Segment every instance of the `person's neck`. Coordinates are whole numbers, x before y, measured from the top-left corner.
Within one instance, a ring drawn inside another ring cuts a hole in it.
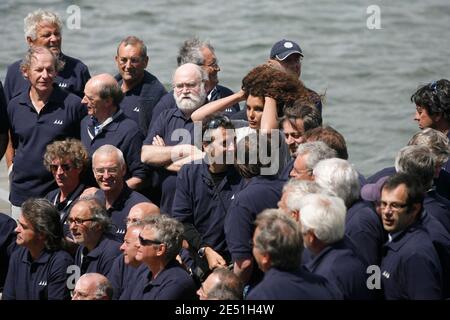
[[[34,261],[38,259],[44,250],[45,248],[45,243],[43,242],[38,242],[34,243],[29,247],[28,248],[29,251],[32,259]]]
[[[108,209],[113,206],[114,203],[117,199],[121,193],[124,187],[124,186],[123,182],[117,189],[105,191],[104,192],[105,195],[106,209]]]
[[[45,91],[46,92],[36,90],[32,86],[30,89],[29,95],[33,105],[38,113],[39,113],[48,101],[51,94],[53,90]]]
[[[99,243],[101,238],[102,238],[103,234],[104,233],[100,233],[93,235],[89,242],[84,243],[83,245],[86,249],[87,247],[87,251],[90,252],[94,249],[96,248]]]
[[[149,262],[147,265],[152,273],[152,280],[156,279],[156,278],[163,269],[165,268],[166,264],[162,259],[157,259],[157,260],[153,262]]]
[[[227,169],[227,165],[225,164],[220,164],[212,163],[214,164],[210,164],[208,168],[209,171],[214,174],[221,173],[225,172]]]
[[[114,106],[113,106],[111,110],[111,112],[106,115],[102,117],[95,117],[97,121],[100,125],[104,123],[107,119],[111,117],[118,111],[118,107]]]
[[[76,189],[79,184],[79,180],[75,183],[71,184],[60,187],[60,202],[61,202],[65,201],[72,192]]]
[[[142,74],[139,78],[135,78],[127,80],[126,80],[122,78],[122,82],[121,89],[124,93],[131,90],[143,81],[144,75],[144,73],[142,73]]]

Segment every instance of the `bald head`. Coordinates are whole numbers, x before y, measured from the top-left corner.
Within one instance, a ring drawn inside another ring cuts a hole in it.
[[[160,214],[160,210],[155,204],[148,202],[143,202],[135,205],[131,208],[127,218],[127,226],[131,223],[139,221],[141,221],[147,217],[153,215],[158,215]]]
[[[104,276],[98,273],[86,273],[80,277],[76,284],[73,295],[72,300],[111,300],[113,292],[112,286],[108,279]]]
[[[182,79],[189,79],[193,81],[199,82],[203,80],[207,80],[207,76],[204,72],[201,67],[195,64],[191,63],[187,63],[178,67],[175,72],[173,76],[173,80],[174,84],[178,82]]]

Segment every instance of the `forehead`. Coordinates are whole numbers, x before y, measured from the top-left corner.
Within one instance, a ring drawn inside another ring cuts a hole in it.
[[[23,216],[25,215],[21,214],[20,215],[18,219],[19,223],[26,226],[31,227],[33,226],[29,223],[29,221]]]
[[[205,60],[205,62],[212,61],[212,60],[216,60],[216,56],[209,48],[205,47],[204,46],[201,50],[202,53]],[[207,62],[206,64],[208,64]]]
[[[59,31],[59,29],[57,25],[48,21],[41,21],[37,26],[36,30],[38,33],[50,31],[54,32],[55,31]]]
[[[70,216],[75,218],[76,217],[82,217],[84,218],[90,216],[90,211],[89,207],[86,202],[78,202],[80,203],[76,203],[72,208],[70,212]]]
[[[138,237],[142,230],[142,227],[138,227],[134,226],[135,227],[128,227],[127,230],[125,237],[126,238],[129,240],[136,239],[138,239]]]
[[[37,65],[54,65],[55,63],[55,59],[53,55],[49,52],[45,52],[36,53],[32,56],[30,65],[32,66]]]
[[[293,126],[291,122],[293,120],[285,119],[282,123],[284,132],[302,132],[304,131],[303,124],[303,120],[298,118],[296,120],[295,118],[295,123],[296,127]]]
[[[391,201],[389,202],[395,201],[402,202],[406,202],[408,196],[407,194],[407,190],[405,184],[401,184],[394,189],[393,190],[389,190],[385,188],[382,189],[381,198],[382,201]]]
[[[145,238],[149,239],[153,239],[156,233],[156,231],[153,225],[147,225],[142,229],[141,233]]]
[[[303,168],[306,167],[306,157],[308,156],[307,152],[306,154],[300,154],[297,156],[295,161],[294,164],[295,167],[299,167]]]
[[[122,43],[119,48],[119,55],[122,56],[140,56],[142,46],[138,43],[132,44],[128,44]]]
[[[117,155],[114,153],[98,153],[93,159],[93,164],[95,167],[100,166],[116,166],[120,163],[119,162]]]
[[[200,80],[199,74],[198,74],[197,70],[193,69],[195,68],[190,66],[189,67],[183,68],[177,70],[174,76],[174,82],[177,83],[190,82],[194,82]]]
[[[250,95],[247,98],[246,102],[247,106],[263,106],[264,104],[263,100],[262,98]]]

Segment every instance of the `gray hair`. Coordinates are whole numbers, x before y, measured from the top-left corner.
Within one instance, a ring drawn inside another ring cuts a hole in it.
[[[100,155],[100,154],[104,155],[115,154],[120,166],[124,168],[126,164],[125,161],[122,151],[113,145],[107,144],[100,147],[94,152],[92,158],[94,163],[95,156]]]
[[[63,237],[63,231],[59,213],[55,206],[45,199],[36,199],[30,198],[23,203],[21,207],[22,215],[32,226],[35,232],[45,236],[45,248],[48,250],[53,251],[61,249]]]
[[[92,226],[99,225],[103,232],[109,232],[112,227],[112,222],[104,205],[93,195],[83,196],[78,199],[70,209],[69,215],[74,207],[80,203],[86,203],[90,213],[93,220]]]
[[[415,175],[420,181],[425,188],[430,188],[433,182],[435,171],[436,157],[427,146],[423,145],[410,145],[402,148],[398,153],[395,160],[395,167],[397,172],[403,172],[408,174]]]
[[[167,249],[166,254],[165,261],[168,262],[174,259],[182,248],[182,244],[184,229],[182,224],[178,221],[165,215],[157,215],[146,217],[143,221],[146,227],[151,228],[155,233],[156,240],[160,241],[165,244]]]
[[[303,197],[300,202],[300,220],[303,234],[304,233],[311,230],[319,240],[326,244],[331,244],[343,239],[345,231],[345,221],[347,209],[342,199],[340,198],[323,194],[310,194]]]
[[[107,100],[105,99],[111,98],[114,105],[118,106],[122,101],[124,97],[124,95],[117,81],[113,81],[109,82],[110,81],[106,82],[100,82],[100,87],[98,92],[99,96],[102,100]]]
[[[313,142],[307,142],[299,145],[296,152],[296,156],[303,155],[307,155],[305,159],[305,164],[308,169],[312,170],[319,161],[326,159],[333,158],[337,156],[336,151],[321,141],[315,141]]]
[[[322,160],[313,168],[313,174],[318,185],[329,192],[343,199],[347,207],[350,208],[353,203],[359,199],[360,187],[358,176],[358,172],[354,168],[351,163],[346,160],[335,158],[330,159]]]
[[[302,238],[297,223],[291,218],[284,214],[281,210],[273,209],[266,209],[257,216],[255,223],[260,232],[254,239],[254,247],[265,253],[270,254],[271,263],[271,267],[275,267],[284,270],[294,270],[298,268],[301,262],[302,244]]]
[[[131,45],[132,46],[140,46],[140,54],[141,58],[146,58],[147,56],[147,47],[143,41],[139,38],[135,36],[129,36],[121,40],[117,48],[117,55],[119,55],[119,50],[122,44],[125,46]]]
[[[205,60],[202,51],[203,48],[208,48],[211,52],[215,53],[215,50],[209,41],[202,41],[197,38],[193,38],[185,41],[181,47],[178,54],[177,58],[177,62],[178,66],[187,63],[191,63],[195,64],[199,66],[203,66]]]
[[[441,132],[437,130],[431,128],[427,128],[421,131],[420,131],[413,135],[411,139],[409,140],[408,145],[424,145],[431,149],[431,150],[436,157],[436,163],[441,166],[447,161],[450,155],[450,151],[449,140],[447,136]]]
[[[113,296],[113,287],[109,280],[103,275],[99,273],[95,273],[91,272],[92,273],[86,273],[81,276],[78,281],[85,279],[87,281],[94,281],[95,285],[94,300],[100,300],[106,297],[109,300],[111,300]]]
[[[58,29],[61,34],[62,32],[62,23],[58,15],[52,12],[40,9],[35,11],[28,14],[24,19],[24,30],[25,38],[30,37],[34,41],[37,37],[37,28],[40,23],[45,22],[55,25]]]
[[[286,204],[290,212],[298,211],[300,210],[299,206],[299,202],[305,195],[313,193],[323,193],[325,192],[315,181],[303,180],[291,179],[283,186],[283,193],[288,192],[286,200]]]
[[[208,300],[243,300],[243,285],[238,276],[232,271],[226,268],[216,268],[209,276],[217,276],[218,280],[219,280],[217,284],[212,287],[207,293]]]
[[[36,59],[35,55],[40,54],[48,53],[53,57],[54,61],[54,64],[55,72],[57,72],[61,71],[64,67],[64,62],[57,57],[55,55],[49,48],[41,46],[33,46],[29,48],[28,48],[27,52],[21,62],[20,67],[21,71],[26,71],[30,69],[32,62],[33,59]]]

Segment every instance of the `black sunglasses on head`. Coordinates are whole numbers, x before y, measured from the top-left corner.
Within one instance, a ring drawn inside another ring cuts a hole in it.
[[[206,126],[208,130],[209,129],[215,129],[221,126],[231,124],[231,120],[226,116],[220,116],[222,117],[215,118],[208,122]]]

